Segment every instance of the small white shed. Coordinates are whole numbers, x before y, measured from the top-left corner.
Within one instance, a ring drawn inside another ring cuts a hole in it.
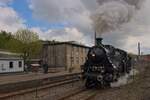
[[[18,57],[17,56],[19,55],[12,53],[8,52],[4,52],[0,51],[0,73],[4,73],[17,72],[23,72],[24,70],[24,60],[22,58]]]

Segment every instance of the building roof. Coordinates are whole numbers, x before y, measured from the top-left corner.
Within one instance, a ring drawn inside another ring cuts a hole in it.
[[[23,58],[19,57],[13,57],[15,58],[11,57],[8,58],[4,57],[0,57],[0,60],[23,60]]]
[[[0,54],[13,55],[19,55],[19,54],[6,51],[2,50],[0,50]]]
[[[63,42],[53,41],[43,41],[43,44],[46,45],[59,45],[64,44],[76,46],[86,48],[90,48],[90,47],[82,44],[75,41],[67,41]]]
[[[8,51],[2,50],[0,50],[0,59],[1,59],[5,60],[3,59],[7,60],[5,59],[9,60],[7,59],[11,60],[9,59],[15,59],[13,60],[18,59],[22,59],[20,56],[20,54],[14,53]]]

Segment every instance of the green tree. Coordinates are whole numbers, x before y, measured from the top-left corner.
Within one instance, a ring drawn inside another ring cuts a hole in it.
[[[26,29],[21,29],[19,30],[15,33],[15,39],[19,40],[20,42],[21,43],[16,43],[16,41],[14,41],[14,45],[15,49],[16,52],[21,53],[22,56],[26,64],[26,61],[39,54],[41,47],[41,42],[39,40],[39,35],[38,37],[37,33],[31,31]]]
[[[8,45],[9,42],[12,38],[12,36],[10,32],[2,31],[0,33],[0,49],[8,49],[9,48]]]

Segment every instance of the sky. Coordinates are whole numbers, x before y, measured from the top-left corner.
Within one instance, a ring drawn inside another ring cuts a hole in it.
[[[100,3],[97,2],[97,0],[0,0],[0,30],[3,30],[14,33],[19,29],[28,29],[38,33],[41,39],[46,40],[69,41],[76,41],[83,44],[91,46],[94,45],[94,35],[95,31],[93,28],[93,21],[91,17],[93,15],[98,11],[97,9],[101,7]],[[141,51],[145,54],[146,54],[150,53],[150,40],[149,42],[150,34],[150,15],[149,11],[150,7],[150,0],[143,0],[143,4],[142,5],[133,15],[130,22],[126,23],[123,24],[123,27],[121,27],[108,33],[100,35],[104,38],[104,43],[114,45],[114,46],[125,50],[132,53],[137,53],[137,43],[140,42],[141,44]],[[105,0],[108,2],[114,1],[116,2],[125,1],[123,0]],[[98,0],[101,1],[105,1],[103,0]],[[138,0],[134,0],[132,1],[136,1]],[[124,0],[127,1],[129,0]]]

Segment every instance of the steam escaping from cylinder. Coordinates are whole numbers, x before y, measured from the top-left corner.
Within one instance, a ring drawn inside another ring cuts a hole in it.
[[[134,69],[132,69],[129,74],[125,74],[125,75],[120,77],[117,82],[115,82],[111,83],[111,87],[119,87],[127,84],[132,82],[133,81],[133,77],[132,79],[130,78],[138,74],[140,72],[138,70]]]
[[[94,30],[99,34],[96,35],[99,35],[109,32],[113,31],[120,28],[124,23],[126,23],[130,22],[135,14],[140,8],[142,4],[142,1],[145,1],[143,0],[97,0],[97,2],[99,5],[99,6],[94,14],[92,15],[93,25]]]

